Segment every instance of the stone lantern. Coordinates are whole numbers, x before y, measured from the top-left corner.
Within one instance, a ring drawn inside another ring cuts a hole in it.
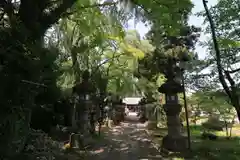
[[[80,124],[79,123],[78,127],[81,127],[82,131],[87,131],[88,117],[90,113],[94,111],[93,105],[92,102],[92,98],[91,96],[94,91],[93,87],[90,81],[90,75],[89,71],[84,71],[82,77],[82,81],[77,87],[77,91],[79,98],[79,104],[77,108],[76,107],[77,116],[77,120],[78,120]]]
[[[143,97],[139,103],[140,107],[139,118],[140,123],[145,123],[147,121],[146,110],[147,99],[145,96],[144,99]]]
[[[106,98],[105,97],[105,102],[104,111],[106,119],[107,124],[105,124],[109,127],[111,127],[111,119],[112,105],[112,98],[110,92]]]
[[[163,105],[165,111],[167,116],[167,120],[168,134],[163,138],[162,143],[162,148],[175,152],[184,151],[188,149],[188,141],[187,137],[183,136],[181,133],[181,124],[179,115],[181,111],[182,107],[179,103],[178,97],[178,93],[182,93],[183,92],[183,88],[181,84],[181,82],[177,81],[176,72],[177,69],[178,71],[178,67],[176,65],[176,60],[169,58],[168,61],[168,65],[167,69],[165,73],[167,80],[158,90],[160,92],[165,94],[165,98],[166,104]]]
[[[117,125],[124,120],[124,114],[125,112],[124,105],[121,98],[119,97],[121,96],[115,96],[113,100],[112,99],[113,109],[113,116],[112,114],[113,118],[113,121],[115,125]]]
[[[82,136],[88,133],[85,131],[89,131],[88,126],[89,117],[89,113],[94,110],[92,103],[91,96],[94,91],[94,89],[90,81],[90,75],[89,71],[84,71],[83,75],[82,76],[82,81],[80,84],[76,84],[73,89],[73,93],[75,94],[76,98],[74,109],[73,122],[73,128],[75,133],[72,134],[70,140],[71,141],[70,143],[72,148],[78,148],[80,147],[80,143],[84,143],[82,141]],[[76,125],[75,123],[76,121]]]

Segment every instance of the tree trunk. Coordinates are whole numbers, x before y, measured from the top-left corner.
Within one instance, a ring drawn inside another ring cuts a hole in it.
[[[211,15],[209,11],[207,6],[207,2],[206,0],[202,0],[208,20],[209,20],[212,36],[214,47],[216,55],[216,60],[218,73],[220,82],[226,93],[231,101],[232,105],[234,106],[238,116],[239,122],[240,120],[240,104],[238,95],[236,89],[235,83],[233,79],[231,78],[230,73],[225,71],[225,75],[225,76],[224,76],[223,71],[224,71],[223,67],[221,63],[221,57],[219,45],[218,45],[216,33],[214,23]],[[228,86],[226,80],[225,81],[225,77],[226,75],[226,79],[227,78],[230,84],[231,88]]]
[[[234,116],[231,122],[231,124],[229,134],[230,139],[232,136],[232,130],[234,123],[234,121],[236,116]]]
[[[234,106],[237,113],[238,119],[240,122],[240,111],[239,106],[236,107]]]
[[[75,130],[77,128],[76,117],[76,103],[74,103],[73,110],[71,115],[72,119],[72,128]]]
[[[3,119],[6,120],[1,127],[2,131],[2,134],[0,138],[1,141],[0,146],[0,159],[8,158],[13,157],[21,153],[25,146],[29,131],[30,128],[31,110],[25,110],[21,111],[15,111],[17,112],[10,115],[6,115],[9,117]],[[20,115],[21,113],[21,117]]]
[[[228,126],[227,121],[225,119],[224,121],[226,133],[226,137],[229,137]]]
[[[15,8],[11,2],[7,3],[9,7],[3,7],[4,11],[9,19],[10,27],[1,29],[2,42],[10,42],[8,43],[0,43],[4,47],[0,48],[0,49],[5,48],[5,55],[10,55],[6,53],[8,52],[12,55],[18,55],[24,54],[26,50],[28,50],[33,47],[34,44],[42,44],[38,42],[41,40],[45,33],[48,28],[53,24],[58,21],[62,14],[64,12],[74,4],[77,0],[63,0],[61,4],[49,13],[45,13],[44,8],[41,8],[41,4],[40,1],[24,1],[22,0],[19,9],[19,13],[14,13]],[[0,138],[1,141],[0,146],[0,159],[8,158],[14,156],[19,153],[24,149],[25,141],[28,135],[30,129],[29,124],[31,112],[31,107],[33,103],[29,101],[35,96],[30,92],[28,92],[28,97],[22,98],[21,94],[16,92],[17,90],[12,91],[5,88],[10,88],[12,87],[1,88],[5,95],[12,93],[12,97],[8,99],[3,99],[6,101],[1,103],[1,123],[0,127],[1,131]],[[17,62],[10,60],[11,62],[8,67],[10,68],[6,73],[13,77],[9,71],[11,71],[10,67],[15,68],[19,65],[19,61]],[[15,89],[20,89],[19,83],[17,78],[17,84],[13,84],[9,81],[4,85],[15,87]],[[14,113],[4,111],[3,107],[7,107],[10,111],[10,108],[14,108]],[[17,94],[21,95],[20,97],[24,100],[19,104],[18,100],[14,99],[18,96]],[[27,76],[22,73],[18,73],[18,77],[31,77],[31,73]],[[30,108],[29,111],[23,111],[21,110],[24,105]],[[1,57],[3,61],[9,61],[9,59]],[[1,9],[2,7],[1,3],[5,3],[5,1],[0,1]],[[2,34],[5,32],[9,33],[6,35]],[[31,63],[30,63],[28,67],[31,67]],[[32,59],[31,56],[27,58]],[[15,59],[19,59],[17,56]],[[16,16],[11,16],[14,14]],[[20,54],[15,54],[18,52]],[[37,77],[41,75],[36,75]],[[20,118],[20,113],[22,114]]]

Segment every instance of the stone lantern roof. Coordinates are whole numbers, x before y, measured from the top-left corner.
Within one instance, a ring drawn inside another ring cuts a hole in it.
[[[179,93],[183,92],[183,88],[181,84],[173,80],[168,80],[167,82],[166,80],[166,84],[165,82],[160,88],[159,86],[158,90],[160,93],[170,94]]]

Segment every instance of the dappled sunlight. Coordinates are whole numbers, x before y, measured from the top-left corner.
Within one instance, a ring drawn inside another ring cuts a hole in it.
[[[120,151],[126,151],[130,148],[128,147],[124,147],[120,149],[118,150]]]
[[[119,142],[120,143],[124,141],[125,140],[121,140],[114,138],[113,137],[112,141]]]
[[[95,154],[99,154],[104,152],[105,151],[104,148],[100,148],[100,149],[92,151],[89,153]]]
[[[124,133],[121,131],[114,131],[113,134],[115,135],[119,135]]]
[[[147,155],[149,156],[142,158],[144,157],[138,159],[141,160],[162,160],[163,159],[162,155],[158,154],[159,155]],[[165,160],[167,160],[166,158]]]
[[[108,160],[112,159],[121,160],[139,160],[143,159],[150,160],[161,159],[161,156],[158,150],[153,145],[151,139],[145,130],[147,129],[140,125],[139,126],[137,121],[132,121],[135,117],[131,117],[131,121],[125,120],[127,121],[121,123],[121,125],[117,126],[114,127],[110,129],[105,133],[106,135],[102,142],[99,142],[99,147],[91,152],[91,156],[87,159],[103,159]],[[137,119],[136,117],[135,120]]]
[[[112,134],[117,135],[123,134],[123,128],[118,126],[116,127],[115,127],[109,131],[113,132],[112,133]]]
[[[128,151],[126,150],[130,149],[128,145],[129,144],[122,144],[124,143],[120,144],[120,148],[116,149],[119,151]]]
[[[152,141],[147,138],[136,138],[136,140],[144,142],[149,142]]]

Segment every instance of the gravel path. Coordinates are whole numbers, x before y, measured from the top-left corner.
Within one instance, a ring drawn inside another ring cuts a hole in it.
[[[114,127],[106,132],[105,134],[106,136],[96,145],[87,159],[92,160],[157,160],[162,159],[159,152],[158,151],[152,144],[151,139],[147,134],[145,130],[145,126],[142,124],[140,124],[133,120],[135,118],[130,116],[129,119],[131,120],[128,122],[123,123],[119,126]]]

